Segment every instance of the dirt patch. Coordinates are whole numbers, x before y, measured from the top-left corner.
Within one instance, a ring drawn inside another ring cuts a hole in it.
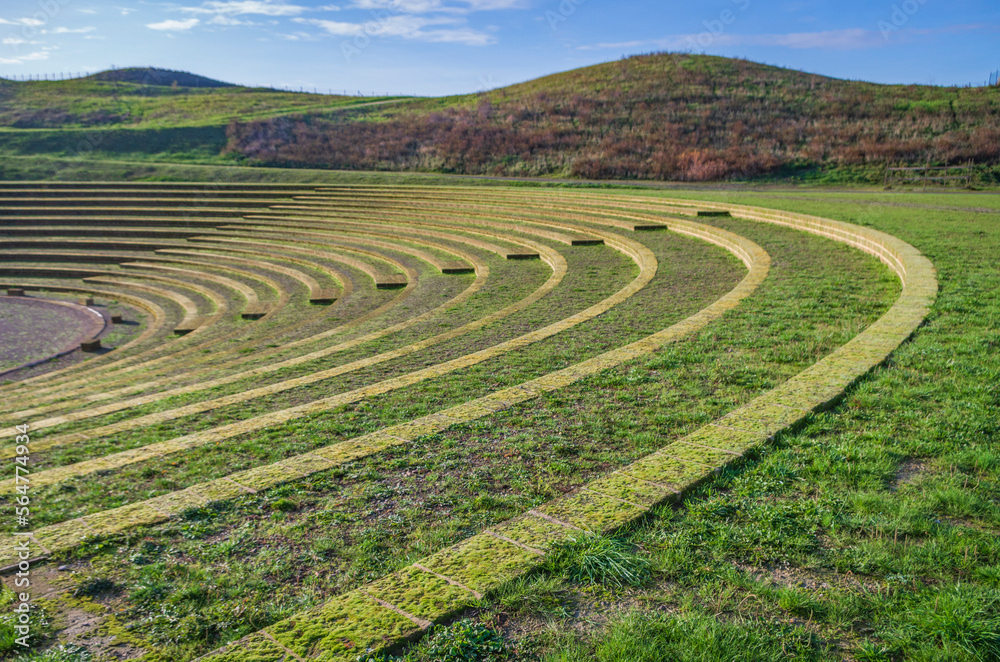
[[[830,570],[806,569],[783,564],[768,564],[757,566],[735,563],[736,567],[756,581],[769,584],[776,588],[796,588],[820,592],[831,589],[850,590],[862,589],[869,592],[877,591],[884,585],[865,576],[856,575],[850,572],[842,573]]]
[[[58,571],[55,567],[48,565],[36,565],[32,564],[30,579],[31,583],[30,589],[32,600],[45,599],[58,595],[71,586],[71,577],[69,573]],[[11,590],[15,590],[13,575],[3,576],[3,581]]]
[[[47,564],[31,568],[32,600],[45,609],[55,631],[55,639],[46,646],[71,645],[83,647],[100,659],[125,660],[140,657],[146,652],[106,632],[108,607],[97,602],[85,603],[67,599],[72,597],[76,586],[75,566],[56,566]],[[4,581],[11,587],[13,577],[5,577]],[[82,568],[83,564],[75,564]]]
[[[925,471],[927,467],[925,463],[919,459],[909,458],[900,465],[893,480],[888,486],[889,492],[896,492],[901,486],[912,483],[919,475]]]

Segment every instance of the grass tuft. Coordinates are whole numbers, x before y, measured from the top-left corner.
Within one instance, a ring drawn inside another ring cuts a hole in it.
[[[619,588],[625,586],[640,586],[651,577],[651,565],[649,559],[637,552],[631,544],[619,539],[590,534],[584,534],[553,545],[544,562],[544,568],[552,574],[566,577],[571,581],[581,583],[597,583]]]
[[[595,643],[577,642],[553,655],[543,658],[544,662],[573,662],[587,660],[602,662],[697,662],[740,660],[752,660],[756,662],[777,662],[822,660],[824,648],[818,638],[803,627],[761,621],[727,622],[711,614],[695,613],[678,617],[669,614],[634,611],[612,623]]]
[[[117,590],[118,586],[111,580],[105,577],[93,577],[85,580],[75,589],[74,596],[79,597],[92,597],[113,592]]]
[[[886,635],[887,640],[897,647],[914,651],[913,659],[948,659],[957,662],[988,662],[1000,660],[1000,593],[997,589],[965,584],[956,584],[933,593],[933,599],[924,599],[904,610],[902,626]]]
[[[358,657],[358,662],[498,662],[511,659],[512,651],[498,631],[483,623],[470,619],[463,619],[449,626],[435,626],[427,637],[401,657],[367,654]]]

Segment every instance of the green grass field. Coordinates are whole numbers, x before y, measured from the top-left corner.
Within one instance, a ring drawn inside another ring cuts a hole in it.
[[[9,129],[75,129],[126,128],[164,129],[181,127],[224,126],[234,120],[243,121],[292,113],[322,113],[355,105],[389,100],[397,97],[364,97],[296,92],[236,86],[226,87],[173,87],[161,84],[95,80],[83,78],[59,81],[2,81],[0,88],[4,103],[0,112],[0,125]]]
[[[93,77],[56,81],[0,81],[0,152],[7,158],[19,156],[52,156],[121,158],[231,164],[234,159],[222,154],[227,142],[226,127],[233,122],[306,114],[326,115],[357,107],[410,101],[401,97],[367,97],[297,92],[237,86],[213,87],[173,86],[158,78],[144,82],[141,74],[124,80],[103,80]]]
[[[287,221],[267,245],[286,270],[232,262],[219,242],[199,252],[202,273],[225,274],[232,286],[181,275],[170,285],[174,298],[135,291],[164,310],[166,329],[182,315],[176,296],[184,292],[203,315],[224,309],[224,322],[179,339],[152,335],[130,350],[137,358],[94,371],[85,365],[5,388],[4,417],[33,422],[33,526],[94,522],[130,504],[178,502],[170,518],[95,535],[81,534],[33,571],[50,593],[36,613],[32,660],[191,660],[241,641],[215,659],[280,660],[257,631],[279,632],[289,618],[343,601],[406,568],[606,476],[769,392],[856,337],[900,297],[899,278],[870,254],[800,230],[738,218],[700,217],[697,222],[751,241],[770,257],[768,275],[737,307],[652,352],[502,408],[399,433],[405,425],[602,355],[688,318],[735,288],[748,270],[719,246],[673,232],[635,232],[600,224],[630,213],[649,214],[663,197],[745,204],[819,216],[885,232],[915,246],[933,263],[941,289],[927,321],[886,362],[852,384],[832,408],[812,415],[691,489],[677,502],[657,506],[628,525],[597,534],[578,532],[552,545],[537,566],[467,602],[416,644],[371,652],[349,646],[325,659],[435,661],[599,661],[752,660],[1000,660],[1000,454],[996,447],[998,289],[999,201],[994,193],[906,193],[842,190],[519,186],[418,174],[393,175],[101,161],[94,166],[109,179],[283,181],[323,185],[401,184],[397,189],[353,189],[365,203],[359,212],[342,196],[326,220],[430,229],[447,236],[371,235],[353,263],[331,261],[338,248],[282,234],[308,221]],[[257,492],[194,504],[184,495],[215,478],[349,444],[388,429],[406,437],[278,485],[263,479]],[[530,241],[547,260],[512,262],[471,243],[486,228],[513,218],[523,225],[489,242]],[[5,160],[5,176],[72,178],[91,163],[40,156]],[[309,305],[287,267],[324,281],[339,268],[342,300],[330,308]],[[247,288],[282,308],[255,323],[238,319]],[[477,263],[477,274],[444,275],[429,262],[459,250]],[[614,299],[602,313],[523,345],[516,340]],[[571,246],[537,232],[605,232],[603,246]],[[406,273],[406,290],[374,289],[364,269]],[[228,427],[236,433],[167,452],[165,443]],[[332,403],[267,425],[254,422],[320,400]],[[497,346],[510,349],[436,373],[439,367]],[[0,644],[13,658],[12,620],[4,617]],[[239,230],[213,229],[222,236],[255,236],[251,220]],[[491,188],[409,188],[405,185],[464,183]],[[157,456],[133,460],[127,454],[160,444]],[[309,257],[291,251],[310,246],[331,254]],[[54,286],[68,279],[39,278],[36,284]],[[122,458],[91,467],[87,460]]]
[[[530,581],[513,586],[483,606],[478,618],[501,627],[511,650],[548,660],[724,660],[731,650],[748,651],[746,659],[991,660],[1000,657],[1000,545],[1000,466],[994,410],[1000,397],[994,348],[999,311],[995,260],[998,232],[995,196],[850,194],[851,201],[824,202],[843,193],[776,194],[728,196],[697,194],[697,198],[717,198],[838,218],[885,230],[916,245],[935,263],[941,283],[940,298],[926,325],[882,367],[852,388],[838,408],[817,417],[801,430],[781,436],[771,448],[699,489],[678,507],[663,509],[619,537],[628,553],[622,564],[631,569],[649,568],[637,586],[572,581],[582,552]],[[591,563],[610,563],[598,552]],[[414,650],[409,659],[431,659]]]

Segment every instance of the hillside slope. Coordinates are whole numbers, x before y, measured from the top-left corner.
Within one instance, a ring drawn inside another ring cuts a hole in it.
[[[562,73],[478,95],[421,100],[399,106],[359,109],[328,118],[316,114],[231,124],[227,152],[258,164],[385,170],[419,170],[474,174],[666,179],[697,181],[748,177],[813,169],[862,169],[892,161],[914,163],[996,163],[1000,157],[1000,89],[884,85],[835,79],[733,59],[683,54],[650,54]]]
[[[85,77],[90,80],[112,82],[126,82],[147,85],[160,85],[205,88],[237,87],[236,85],[187,72],[149,67],[132,67],[108,70]]]
[[[199,126],[224,126],[235,119],[247,120],[292,112],[323,112],[346,105],[372,102],[372,98],[309,93],[237,86],[188,73],[146,68],[130,68],[103,72],[86,77],[59,81],[13,81],[0,79],[0,129],[20,129],[169,128]]]
[[[18,82],[0,79],[0,154],[125,159],[131,160],[496,175],[699,181],[800,176],[813,179],[881,181],[885,163],[979,164],[983,182],[1000,182],[1000,89],[886,85],[836,79],[734,59],[682,54],[653,54],[577,69],[480,94],[418,99],[348,97],[234,86],[184,72],[143,68],[121,69],[74,80]]]

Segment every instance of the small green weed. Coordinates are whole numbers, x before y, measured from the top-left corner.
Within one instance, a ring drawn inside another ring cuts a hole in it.
[[[359,657],[358,662],[500,662],[511,658],[512,651],[499,632],[485,624],[471,619],[463,619],[449,626],[435,626],[427,637],[401,657],[367,654]]]
[[[286,498],[280,498],[272,503],[271,506],[273,510],[281,512],[291,512],[298,509],[298,503],[292,499]]]
[[[989,662],[1000,660],[1000,591],[967,584],[956,584],[944,589],[923,595],[916,604],[905,606],[902,612],[902,622],[899,628],[882,633],[888,642],[905,651],[915,659],[947,659],[956,661]]]
[[[85,648],[81,646],[72,644],[54,646],[45,651],[37,653],[31,653],[26,657],[20,658],[25,662],[89,662],[94,659],[91,653]]]
[[[650,576],[651,564],[647,558],[637,553],[629,543],[618,539],[589,534],[585,534],[553,545],[542,566],[551,574],[564,576],[571,581],[583,583],[598,583],[616,587],[642,585]]]
[[[545,618],[552,617],[566,617],[569,613],[567,607],[567,596],[569,592],[559,578],[545,575],[537,575],[529,577],[521,577],[509,583],[492,596],[487,604],[495,607],[504,614],[517,617],[532,616]]]
[[[116,591],[119,587],[113,581],[105,577],[92,577],[81,582],[75,590],[73,595],[77,597],[92,597]]]

